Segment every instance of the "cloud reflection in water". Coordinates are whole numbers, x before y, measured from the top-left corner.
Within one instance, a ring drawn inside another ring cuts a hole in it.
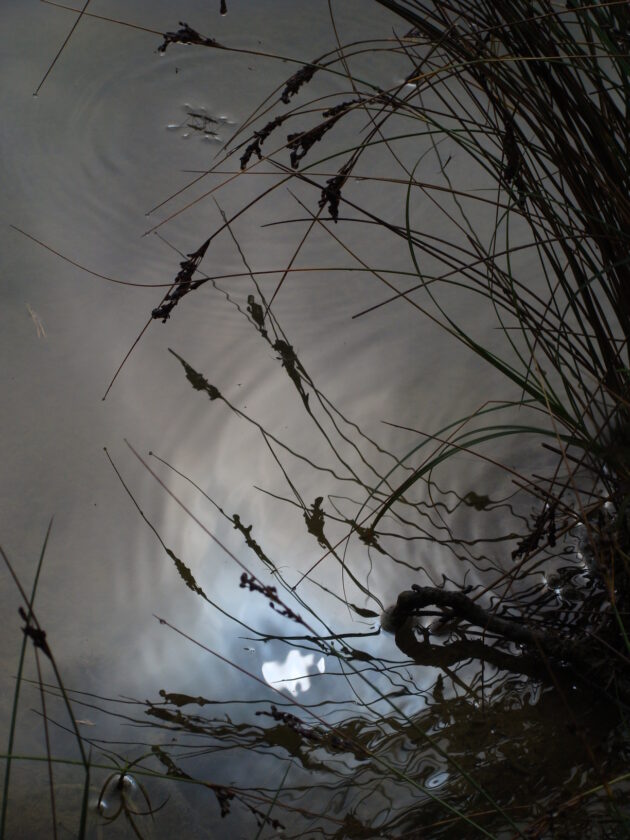
[[[266,682],[273,687],[287,689],[294,698],[308,691],[311,682],[308,670],[314,666],[321,675],[325,672],[325,660],[323,656],[315,663],[315,654],[304,655],[297,650],[293,649],[288,654],[284,662],[270,661],[262,665],[262,673]]]

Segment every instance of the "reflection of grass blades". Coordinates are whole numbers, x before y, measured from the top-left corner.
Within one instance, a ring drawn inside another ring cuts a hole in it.
[[[348,472],[341,474],[301,459],[326,477],[352,482],[368,495],[359,512],[373,499],[380,501],[372,522],[372,533],[387,511],[420,510],[404,494],[449,458],[502,438],[549,437],[597,461],[600,439],[616,414],[623,422],[627,387],[622,354],[630,334],[628,236],[627,95],[630,88],[629,65],[614,31],[628,25],[627,8],[617,2],[535,13],[532,3],[436,4],[379,0],[380,4],[418,28],[418,33],[393,41],[392,55],[411,61],[413,70],[404,79],[421,87],[409,94],[399,82],[387,92],[351,73],[346,62],[361,51],[341,47],[316,61],[318,68],[348,78],[356,95],[358,84],[368,88],[357,99],[373,124],[362,142],[308,164],[302,172],[344,154],[353,168],[362,154],[384,149],[390,151],[406,176],[397,181],[406,187],[405,224],[394,224],[347,201],[377,231],[405,240],[420,284],[404,292],[385,284],[518,387],[524,398],[477,411],[425,439],[395,463],[374,489],[342,461],[341,449],[330,448]],[[419,162],[414,146],[410,169],[396,153],[411,138],[433,142],[437,135],[458,147],[497,188],[496,200],[451,188],[442,188],[442,210],[466,245],[411,228],[412,197],[430,194],[432,187],[415,178]],[[473,293],[493,307],[507,350],[496,352],[456,320],[437,295],[448,284],[449,290]],[[335,657],[407,722],[481,794],[517,833],[521,833],[506,811],[438,740],[405,715],[361,670],[313,632],[311,642]],[[517,275],[514,217],[527,228],[549,299]],[[373,751],[370,755],[387,773],[424,794],[486,836],[491,836],[473,817],[441,798]],[[486,423],[470,431],[469,425],[492,412],[524,406],[544,416],[544,424]],[[484,245],[463,205],[469,199],[496,209],[490,247]],[[434,447],[417,469],[392,491],[386,480],[424,446]],[[308,150],[306,141],[325,134],[321,125],[303,128],[262,160],[285,148]],[[419,123],[417,131],[381,134],[387,120],[392,115]],[[320,211],[310,215],[308,230],[281,276],[283,281],[310,231],[324,226],[320,217],[327,202],[320,202]],[[221,395],[178,356],[194,386],[215,400]],[[182,562],[162,543],[189,588],[211,603]],[[292,118],[322,111],[323,97],[282,116],[276,127]],[[278,163],[284,177],[235,214],[233,220],[295,175]],[[422,274],[419,252],[441,262],[448,270]],[[623,620],[628,604],[610,599],[622,637],[628,643]],[[421,92],[434,93],[444,110],[414,104]],[[439,316],[410,297],[417,289],[429,297]],[[286,782],[286,774],[260,827],[260,835]],[[122,782],[125,772],[118,767],[106,781],[100,796],[112,780]],[[251,575],[252,590],[267,594],[271,591]],[[264,102],[240,131],[269,110]],[[203,195],[159,223],[154,230],[202,199]],[[554,511],[573,475],[568,468],[569,478],[553,500]],[[420,36],[426,37],[430,50],[419,58]],[[321,189],[317,181],[299,173],[303,183]],[[450,199],[458,206],[463,223],[450,211]],[[120,805],[139,836],[122,796]],[[389,721],[380,713],[378,723],[386,733]],[[2,820],[4,826],[8,772],[7,764]],[[370,593],[355,576],[350,579],[364,593]],[[228,154],[194,183],[229,159]],[[11,755],[17,692],[9,748]],[[278,598],[276,604],[297,618]],[[496,605],[510,607],[506,596]],[[378,184],[369,172],[363,179]],[[498,248],[504,230],[505,249]],[[334,67],[340,60],[344,74]]]
[[[265,825],[269,823],[271,814],[286,780],[292,765],[289,764],[276,791],[273,799],[270,803],[264,820],[261,821],[258,831],[254,840],[259,840],[264,829]]]
[[[0,545],[0,553],[23,599],[26,609],[20,607],[19,612],[25,623],[23,630],[26,643],[30,637],[35,647],[42,651],[51,664],[59,690],[62,696],[81,757],[85,775],[78,837],[83,840],[87,828],[88,796],[90,780],[90,757],[86,754],[82,738],[71,705],[69,697],[64,685],[54,657],[46,639],[46,634],[41,627],[33,609],[33,603],[42,563],[52,524],[51,519],[40,557],[31,598],[28,598],[7,556]],[[10,734],[10,741],[13,742],[18,702],[17,692],[14,696],[14,704]],[[6,794],[3,803],[2,819],[5,820],[7,799]],[[46,759],[50,768],[52,759],[48,751]],[[20,661],[20,669],[23,664],[24,647]],[[8,780],[5,775],[5,786],[8,787]],[[5,825],[3,821],[2,828],[4,833]],[[21,675],[17,682],[19,687]]]
[[[370,512],[361,520],[358,519],[369,503],[376,495],[382,486],[387,484],[387,480],[417,452],[432,442],[438,441],[440,448],[448,444],[452,437],[442,441],[442,436],[450,430],[462,428],[471,420],[493,412],[500,411],[515,407],[513,402],[502,402],[497,405],[485,406],[465,418],[461,418],[448,424],[435,434],[424,434],[421,442],[417,444],[403,456],[397,459],[396,463],[373,488],[360,506],[356,515],[355,520],[359,526],[365,526],[372,515]],[[305,572],[293,588],[295,590],[323,560],[328,555],[324,555]],[[528,427],[529,432],[548,435],[548,430]],[[534,401],[519,401],[518,405],[536,408]],[[399,487],[395,492],[397,501],[404,493]],[[413,470],[411,477],[417,476],[418,470]],[[346,540],[352,535],[352,530],[346,536]],[[387,504],[390,495],[382,504]],[[374,531],[374,523],[369,530]],[[455,454],[454,450],[451,454]]]
[[[442,748],[437,740],[422,729],[393,703],[390,697],[385,694],[348,660],[346,664],[356,677],[362,680],[383,701],[396,713],[402,717],[432,748],[454,767],[461,776],[490,803],[493,808],[506,819],[519,836],[524,836],[511,817],[462,765],[460,762]],[[379,756],[361,746],[362,750],[368,753],[374,760],[401,780],[411,785],[463,820],[471,825],[488,837],[493,836],[480,826],[469,819],[463,812],[418,783]],[[155,474],[127,441],[127,445],[145,468],[179,505],[189,517],[229,555],[242,568],[246,568],[201,522]],[[262,685],[268,686],[263,680],[177,628],[163,618],[158,618],[159,622],[213,655],[219,659]],[[279,597],[276,602],[281,605],[288,617],[295,616],[293,612]],[[311,714],[326,728],[334,730],[328,722],[310,710]],[[338,658],[340,654],[330,645],[322,645],[322,649]],[[294,704],[305,711],[310,711],[297,700],[292,700]],[[273,686],[268,687],[282,696],[281,691]],[[300,619],[301,623],[314,633],[307,623]],[[254,576],[249,573],[252,579],[262,586]],[[264,592],[264,587],[259,590]]]
[[[385,513],[418,481],[441,463],[453,456],[464,451],[470,452],[472,448],[486,442],[514,436],[521,438],[525,435],[548,436],[558,441],[558,436],[551,431],[543,428],[524,426],[489,426],[466,433],[452,440],[444,442],[444,450],[424,463],[397,488],[380,507],[370,527],[374,530]],[[571,444],[575,443],[575,439],[568,436],[559,436],[562,443]],[[428,440],[440,440],[440,433],[429,436]],[[419,448],[421,444],[413,450],[415,451]]]
[[[438,741],[417,727],[391,700],[367,680],[363,674],[348,663],[354,674],[364,681],[395,711],[415,728],[418,733],[438,752],[447,759],[470,784],[486,798],[496,811],[504,817],[520,837],[526,837],[503,807],[499,805],[453,757],[448,755],[440,746]],[[428,788],[421,785],[409,775],[401,771],[383,758],[357,742],[358,748],[373,759],[376,763],[401,781],[405,782],[478,831],[485,837],[493,838],[495,837],[458,808],[452,805],[445,799],[439,797]],[[164,619],[156,616],[159,622],[199,647],[240,672],[286,699],[281,690],[267,684],[263,680],[182,631]],[[292,703],[315,718],[324,728],[334,733],[336,729],[330,723],[294,698]],[[338,655],[332,650],[333,655]]]
[[[12,760],[12,755],[16,726],[22,675],[28,638],[25,633],[23,636],[17,670],[8,740],[3,789],[2,809],[0,817],[0,838],[4,838],[5,834],[6,819],[8,804],[8,797]],[[28,604],[29,614],[33,607],[40,574],[52,526],[52,518],[47,530],[37,566]]]
[[[363,673],[355,668],[351,661],[346,661],[347,667],[398,714],[435,750],[444,758],[493,806],[497,813],[501,813],[520,835],[519,829],[508,814],[455,758],[444,751],[437,741],[403,713],[393,702],[365,677]],[[473,825],[486,836],[493,836],[468,819],[466,815],[427,789],[422,787],[375,754],[368,752],[376,761],[404,781],[417,788],[429,797],[465,821]],[[181,631],[162,618],[159,623],[165,624],[183,636],[263,685],[267,685],[257,677]],[[196,523],[210,536],[218,542],[203,525],[160,480],[131,446],[126,443],[143,465]],[[320,639],[320,646],[331,655],[339,658],[339,653],[327,644],[322,644],[321,637],[314,636]],[[228,553],[241,567],[246,568],[219,542],[220,547]],[[329,724],[322,718],[317,718],[323,726],[330,728]],[[284,609],[292,612],[283,602],[279,600]],[[308,710],[298,702],[294,701],[301,708]],[[308,624],[304,624],[308,630]]]
[[[451,430],[459,430],[472,420],[490,414],[519,406],[529,408],[535,411],[540,410],[535,400],[514,402],[504,402],[479,409],[472,414],[451,422],[434,434],[423,434],[423,439],[403,455],[374,488],[358,510],[357,519],[370,501],[389,477],[415,454],[425,447],[436,441],[439,445],[439,453],[432,456],[411,474],[380,506],[370,529],[375,529],[376,524],[393,504],[402,497],[409,488],[441,462],[462,451],[470,451],[471,446],[496,438],[530,434],[542,437],[550,437],[558,441],[558,437],[553,431],[541,426],[518,426],[505,424],[481,427],[461,434],[455,437],[449,435],[445,440],[444,435]],[[570,436],[561,436],[560,440],[566,444],[576,444],[577,440]],[[313,570],[314,566],[307,571],[302,579]],[[363,524],[370,518],[371,514],[363,519]]]

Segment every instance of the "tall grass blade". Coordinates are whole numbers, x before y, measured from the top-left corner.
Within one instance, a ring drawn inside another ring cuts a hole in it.
[[[28,637],[24,635],[22,641],[16,677],[16,684],[14,692],[6,755],[6,760],[3,787],[2,807],[0,815],[0,840],[4,840],[5,834],[7,812],[13,747],[15,735],[23,668]],[[34,603],[44,558],[52,527],[54,517],[50,518],[36,569],[28,605],[28,613],[31,613]]]

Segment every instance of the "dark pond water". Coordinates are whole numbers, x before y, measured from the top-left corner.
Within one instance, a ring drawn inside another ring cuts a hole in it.
[[[33,95],[78,15],[53,5],[5,1],[1,140],[3,152],[2,253],[2,493],[0,541],[25,588],[30,589],[49,520],[54,517],[35,607],[73,701],[80,731],[92,746],[88,837],[133,836],[129,815],[165,806],[153,816],[132,816],[143,837],[358,837],[421,836],[483,836],[457,816],[493,809],[469,778],[488,790],[513,821],[528,823],[557,798],[558,788],[579,789],[592,770],[583,741],[566,735],[563,700],[542,683],[466,656],[444,663],[437,638],[425,649],[380,631],[379,613],[412,583],[482,584],[493,589],[533,506],[493,464],[463,451],[416,485],[397,515],[384,518],[379,542],[360,541],[359,523],[437,446],[424,438],[492,400],[510,396],[504,384],[419,311],[401,299],[359,318],[353,316],[393,295],[415,284],[407,246],[364,224],[316,225],[297,253],[320,193],[308,184],[281,185],[214,238],[200,269],[214,279],[180,302],[167,324],[152,321],[103,401],[108,385],[187,255],[263,190],[279,183],[283,174],[265,161],[235,180],[240,153],[225,159],[223,150],[258,106],[300,66],[335,47],[335,33],[326,3],[230,2],[224,17],[217,2],[93,2],[87,11],[137,28],[85,15],[37,95]],[[7,837],[52,837],[47,764],[23,760],[13,763]],[[8,732],[20,644],[19,593],[6,573],[0,593],[4,621],[1,654],[3,731]],[[391,37],[394,20],[375,4],[343,2],[334,14],[343,42]],[[59,836],[77,836],[83,786],[82,768],[60,761],[54,768]],[[15,754],[45,757],[39,691],[23,683]],[[52,755],[77,762],[80,756],[44,656]],[[356,179],[352,199],[403,223],[404,186]],[[448,286],[440,300],[493,347],[495,314]],[[379,52],[354,57],[354,73],[386,88],[403,81],[405,65]],[[160,32],[175,31],[180,20],[242,53],[177,45],[159,54]],[[486,451],[515,470],[545,468],[549,456],[525,441]],[[314,77],[300,103],[322,97],[327,106],[353,95],[342,72]],[[411,167],[425,150],[424,180],[439,182],[439,163],[416,139],[400,141],[396,151]],[[358,175],[400,177],[399,160],[381,149],[366,156]],[[359,120],[320,144],[319,158],[353,145],[363,126]],[[455,152],[448,177],[483,191],[483,177]],[[238,585],[244,572],[278,587],[283,603],[270,610],[268,594]],[[413,209],[415,227],[441,227],[433,194]],[[606,762],[607,713],[602,713],[589,734]],[[256,305],[270,300],[287,266],[291,266],[262,329]],[[486,824],[500,837],[515,833],[502,816]],[[126,439],[172,493],[162,487],[125,444]],[[592,707],[582,696],[572,704],[578,719]],[[24,676],[38,680],[30,652]],[[336,172],[336,159],[320,164],[320,173]],[[305,623],[281,615],[285,604]],[[218,161],[217,171],[188,184]]]

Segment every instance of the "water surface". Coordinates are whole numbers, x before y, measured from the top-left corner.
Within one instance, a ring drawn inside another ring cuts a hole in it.
[[[379,629],[378,615],[410,582],[464,581],[464,560],[472,554],[480,563],[466,582],[488,581],[509,555],[508,480],[466,452],[441,467],[434,484],[414,487],[409,522],[392,521],[381,552],[354,537],[303,582],[290,606],[321,634],[368,633],[349,642],[366,656],[345,662],[310,642],[290,645],[276,637],[303,635],[304,628],[270,609],[266,596],[238,587],[242,571],[230,553],[267,583],[274,584],[261,553],[292,586],[344,535],[374,486],[391,470],[391,487],[404,479],[408,465],[396,466],[420,439],[383,421],[432,433],[491,399],[507,397],[505,385],[402,299],[356,320],[352,316],[392,294],[375,275],[354,269],[367,265],[387,271],[399,290],[414,284],[408,250],[355,223],[344,227],[344,238],[362,263],[321,228],[312,232],[273,304],[275,331],[258,327],[247,298],[270,298],[309,223],[297,197],[315,213],[319,192],[303,184],[279,189],[215,238],[200,268],[217,279],[182,300],[167,323],[152,322],[103,402],[114,373],[179,268],[180,252],[190,253],[255,195],[280,179],[268,164],[182,209],[233,174],[238,156],[169,202],[162,203],[208,167],[260,102],[298,66],[257,56],[173,44],[160,56],[160,35],[85,17],[35,98],[33,94],[77,16],[53,6],[8,2],[2,12],[9,38],[0,60],[4,77],[2,248],[4,303],[0,316],[5,360],[1,373],[3,446],[1,542],[28,590],[50,516],[55,518],[35,606],[69,687],[100,696],[135,698],[134,720],[158,720],[170,698],[168,729],[148,731],[98,710],[122,709],[96,701],[76,714],[120,755],[139,757],[145,743],[158,745],[156,769],[169,770],[162,747],[176,739],[196,754],[186,771],[222,785],[258,785],[267,790],[263,813],[288,768],[295,806],[316,812],[331,807],[339,826],[352,813],[404,812],[414,796],[388,779],[369,808],[362,802],[379,777],[347,743],[329,768],[325,743],[292,739],[269,715],[272,702],[304,716],[290,701],[313,704],[330,723],[358,717],[357,734],[375,750],[390,738],[391,762],[406,767],[431,793],[443,790],[453,776],[442,755],[414,737],[375,692],[399,691],[396,707],[410,715],[442,701],[435,693],[437,668],[399,667],[407,659]],[[336,43],[325,5],[279,1],[229,3],[227,16],[206,2],[124,4],[107,0],[89,11],[161,32],[176,30],[180,19],[222,43],[305,61],[320,56]],[[256,813],[240,805],[224,821],[207,790],[168,785],[172,799],[150,831],[169,838],[180,813],[188,814],[191,836],[255,834]],[[7,723],[21,633],[16,589],[6,575],[0,596],[6,620],[2,646],[3,722]],[[353,2],[338,8],[337,24],[346,42],[391,35],[392,21],[376,5]],[[404,216],[399,190],[357,181],[351,197],[398,221]],[[36,784],[47,791],[45,774],[22,764],[16,772],[11,820],[22,820]],[[24,688],[19,752],[44,754],[40,735],[33,722],[37,694]],[[300,102],[326,95],[332,104],[352,94],[344,77],[315,77]],[[226,552],[166,494],[125,445],[127,438],[200,522],[230,551]],[[395,85],[402,69],[378,56],[355,66],[374,83]],[[64,826],[77,819],[80,786],[67,768],[66,801],[60,806]],[[502,451],[515,469],[546,462],[537,450],[512,445]],[[94,272],[142,286],[117,285],[74,267],[9,226],[13,225]],[[158,623],[157,615],[258,678],[258,682]],[[471,300],[448,288],[444,294],[457,318],[471,312]],[[493,312],[474,313],[475,328],[492,346]],[[416,227],[434,223],[436,208],[429,199],[414,209]],[[355,135],[341,128],[320,155],[352,145]],[[525,682],[513,694],[524,718],[535,706]],[[464,692],[456,724],[476,714],[477,700]],[[30,836],[45,836],[47,812],[33,811]],[[195,482],[211,500],[147,453],[153,452]],[[450,176],[474,180],[462,159],[454,158]],[[176,708],[215,719],[213,723],[176,719]],[[72,754],[72,740],[55,731],[56,752]],[[356,779],[337,800],[327,791],[341,779]],[[105,447],[142,511],[143,519],[103,451]],[[368,664],[377,655],[397,664],[391,673]],[[384,177],[394,162],[366,156],[365,175],[376,159]],[[153,781],[151,803],[159,805],[167,785]],[[428,157],[424,177],[438,179],[436,159]],[[193,389],[196,374],[221,392]],[[318,509],[325,513],[325,541],[315,527]],[[322,795],[304,790],[319,771]],[[418,151],[403,141],[400,152],[413,161]],[[293,347],[299,362],[288,362],[283,346]],[[100,770],[91,803],[108,774]],[[204,699],[202,705],[175,702],[183,697]],[[256,272],[257,289],[242,259]],[[331,823],[313,822],[332,835]],[[393,715],[385,728],[377,715]]]

